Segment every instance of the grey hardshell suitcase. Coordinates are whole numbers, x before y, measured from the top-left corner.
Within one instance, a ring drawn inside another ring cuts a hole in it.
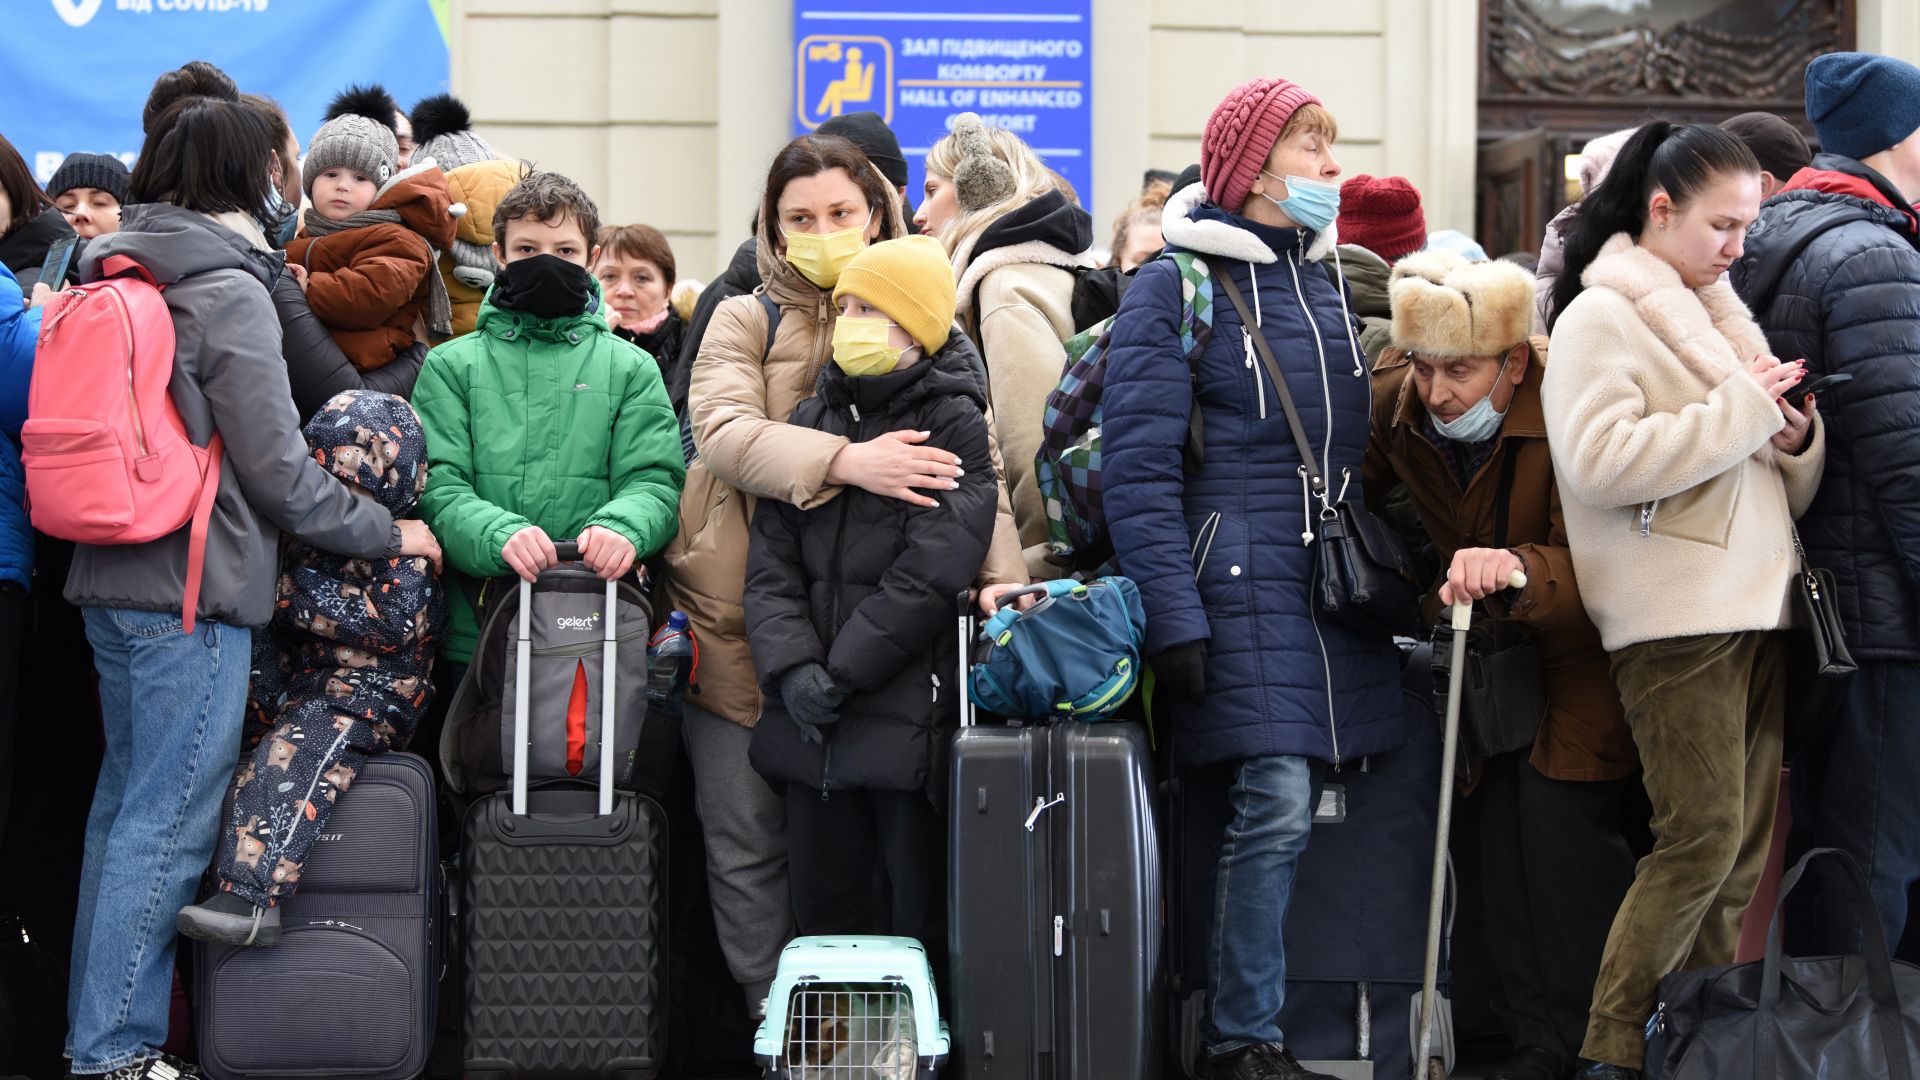
[[[529,687],[542,679],[515,676],[512,788],[475,801],[465,819],[461,912],[465,983],[463,1053],[467,1080],[561,1077],[601,1077],[648,1080],[658,1075],[666,1050],[666,918],[667,830],[664,812],[651,798],[613,789],[622,730],[644,721],[644,705],[628,716],[617,713],[617,583],[607,583],[599,677],[588,685],[600,721],[594,732],[599,763],[593,788],[574,782],[527,783]],[[532,586],[522,581],[514,669],[524,674],[532,659],[529,614],[535,611]],[[578,559],[574,544],[558,544],[563,561]]]
[[[217,1080],[292,1078],[406,1080],[424,1071],[435,1032],[437,984],[442,972],[442,896],[432,775],[426,761],[410,753],[392,752],[370,757],[331,815],[303,870],[300,889],[282,904],[283,940],[270,950],[196,942],[196,1038],[202,1068]],[[368,1022],[371,1004],[377,1003],[378,1021]],[[220,820],[228,821],[232,794]]]
[[[1138,724],[1077,722],[977,725],[969,687],[971,620],[962,597],[960,648],[963,728],[955,735],[952,758],[950,931],[953,1047],[962,1075],[973,1080],[1141,1080],[1158,1076],[1158,996],[1161,989],[1162,877],[1149,774],[1150,743]]]

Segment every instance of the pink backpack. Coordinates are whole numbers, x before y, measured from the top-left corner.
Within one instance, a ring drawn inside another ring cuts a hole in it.
[[[140,544],[162,538],[192,523],[183,604],[183,630],[193,632],[204,563],[208,525],[219,481],[222,440],[217,431],[205,449],[193,445],[168,390],[174,368],[175,336],[171,316],[152,273],[129,257],[116,255],[102,261],[102,280],[60,292],[47,304],[37,345],[22,440],[30,516],[35,528],[57,538],[95,545]]]

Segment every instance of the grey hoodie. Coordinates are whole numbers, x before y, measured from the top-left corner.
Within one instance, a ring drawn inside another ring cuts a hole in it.
[[[176,339],[174,374],[169,389],[193,442],[204,446],[217,428],[227,446],[209,532],[197,617],[249,627],[266,625],[274,603],[281,529],[324,551],[365,558],[391,555],[392,517],[377,502],[356,497],[311,458],[291,399],[278,319],[267,289],[279,271],[279,261],[207,215],[162,203],[126,206],[119,231],[87,244],[81,280],[97,280],[101,262],[115,253],[133,258],[154,273],[173,317]],[[179,612],[184,592],[189,530],[185,528],[146,545],[77,546],[64,596],[77,606]]]

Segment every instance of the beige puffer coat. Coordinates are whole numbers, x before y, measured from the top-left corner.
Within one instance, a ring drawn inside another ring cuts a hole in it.
[[[807,510],[835,498],[841,488],[826,482],[828,467],[847,439],[785,422],[797,405],[814,394],[822,367],[830,361],[835,311],[830,291],[817,288],[786,262],[767,222],[761,222],[757,252],[763,292],[778,305],[781,319],[769,352],[765,311],[756,294],[726,299],[715,309],[693,366],[688,401],[698,459],[689,467],[680,505],[680,531],[664,550],[664,586],[670,608],[686,611],[700,650],[688,702],[746,728],[758,724],[761,702],[748,642],[742,604],[752,514],[759,498],[777,498]],[[1027,582],[1004,483],[993,545],[978,583]],[[905,235],[897,204],[891,208],[893,235]],[[1006,475],[997,458],[996,473]]]

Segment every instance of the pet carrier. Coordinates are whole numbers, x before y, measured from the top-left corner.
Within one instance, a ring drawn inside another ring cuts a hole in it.
[[[946,1059],[949,1047],[948,1026],[939,1017],[937,996],[923,946],[913,939],[894,937],[833,936],[797,938],[784,948],[768,1001],[768,1011],[755,1039],[755,1053],[771,1080],[932,1080]]]

